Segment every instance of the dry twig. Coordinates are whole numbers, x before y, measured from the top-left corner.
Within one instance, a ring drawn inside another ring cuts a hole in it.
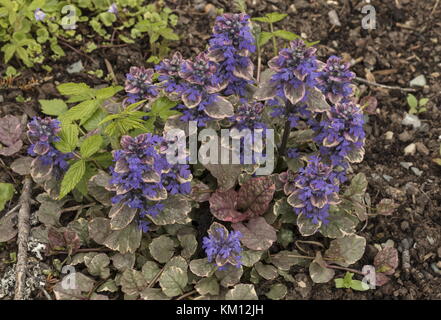
[[[24,300],[24,294],[26,275],[27,262],[28,240],[30,225],[29,226],[30,212],[30,201],[32,180],[28,175],[25,179],[22,191],[19,202],[20,208],[18,215],[18,249],[16,269],[16,273],[15,300]]]
[[[355,80],[362,83],[373,86],[375,86],[386,89],[391,90],[397,90],[405,92],[415,92],[418,90],[411,88],[403,88],[396,86],[392,86],[381,84],[374,82],[369,81],[365,79],[359,77],[355,77]]]

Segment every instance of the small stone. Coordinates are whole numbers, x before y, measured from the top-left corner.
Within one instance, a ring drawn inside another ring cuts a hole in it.
[[[414,155],[416,151],[416,147],[415,143],[413,143],[409,145],[404,149],[404,154],[407,155]]]
[[[70,74],[73,74],[78,73],[84,70],[84,68],[81,60],[78,61],[72,64],[67,68],[67,72]]]
[[[340,27],[341,25],[341,23],[338,16],[337,12],[334,10],[332,10],[328,12],[328,15],[330,22],[332,25]]]
[[[416,144],[416,148],[418,152],[426,156],[430,154],[430,152],[428,148],[422,143],[421,142],[417,142]]]
[[[433,245],[435,243],[435,239],[429,236],[426,237],[426,238],[430,245]]]
[[[403,168],[408,169],[414,164],[411,162],[400,162],[400,164]]]
[[[0,103],[4,102],[4,98],[3,95],[0,95]]]
[[[401,125],[412,125],[414,129],[417,129],[421,127],[421,120],[415,115],[413,115],[406,113],[404,118],[401,123],[403,124]]]
[[[417,176],[420,177],[423,173],[424,172],[419,169],[415,167],[411,167],[411,171]]]
[[[403,142],[407,142],[411,140],[412,139],[412,135],[407,131],[406,131],[402,132],[402,133],[398,135],[399,140]]]
[[[293,14],[297,13],[297,9],[295,5],[296,4],[291,4],[293,5],[290,5],[288,9],[288,13],[295,13]]]
[[[408,182],[405,186],[404,188],[407,194],[410,195],[417,195],[419,191],[418,186],[417,184],[412,182]]]
[[[392,140],[394,135],[395,134],[391,131],[387,131],[385,134],[385,139],[388,140]]]
[[[409,222],[407,221],[403,221],[401,224],[401,229],[404,231],[408,229],[409,227]]]
[[[388,182],[392,181],[393,179],[393,177],[385,174],[384,176],[383,174],[383,178]]]
[[[427,83],[426,79],[424,75],[419,75],[410,81],[410,86],[413,87],[424,87]]]

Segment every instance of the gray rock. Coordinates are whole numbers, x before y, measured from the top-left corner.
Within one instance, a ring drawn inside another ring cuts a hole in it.
[[[421,127],[421,120],[415,115],[413,115],[406,113],[404,118],[401,123],[403,124],[401,125],[412,125],[414,129],[417,129]]]
[[[416,175],[419,177],[420,176],[423,174],[423,173],[424,172],[419,169],[415,167],[411,167],[411,171]]]
[[[426,79],[424,75],[419,75],[410,81],[410,86],[413,87],[424,87],[427,83]]]
[[[383,178],[388,182],[392,181],[393,179],[393,177],[388,175],[383,175]]]
[[[411,162],[400,162],[400,164],[403,168],[408,169],[414,164]]]
[[[404,154],[407,155],[414,155],[416,151],[416,146],[413,142],[412,144],[409,144],[404,150]]]
[[[430,150],[422,143],[421,142],[417,142],[416,144],[416,148],[418,152],[426,156],[430,154]]]
[[[340,27],[341,25],[341,23],[338,16],[337,12],[334,10],[332,10],[328,12],[328,15],[330,22],[332,25]]]
[[[66,69],[69,74],[73,74],[78,73],[84,70],[84,68],[81,60],[78,61],[72,64]]]
[[[402,132],[402,133],[398,135],[399,140],[403,142],[407,142],[411,140],[412,138],[412,134],[407,131],[406,131]]]

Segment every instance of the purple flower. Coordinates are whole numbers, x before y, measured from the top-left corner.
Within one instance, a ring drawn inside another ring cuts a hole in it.
[[[131,208],[139,209],[139,221],[148,216],[155,216],[161,212],[164,207],[161,201],[165,199],[170,195],[179,194],[189,194],[191,190],[190,181],[192,177],[187,165],[172,165],[167,162],[165,151],[166,147],[166,142],[160,137],[149,133],[136,136],[138,137],[123,136],[121,139],[121,145],[122,149],[113,151],[115,166],[110,168],[112,176],[108,189],[117,193],[112,199],[113,203],[123,203],[127,205]],[[140,223],[140,226],[144,231],[147,227],[146,222]]]
[[[304,99],[308,88],[311,88],[315,86],[316,82],[318,63],[315,55],[316,49],[312,47],[307,47],[305,43],[302,40],[298,39],[291,42],[289,48],[282,49],[279,53],[279,55],[271,59],[268,63],[269,67],[276,73],[271,78],[272,83],[276,91],[276,95],[294,105],[303,100]]]
[[[311,156],[306,167],[299,170],[299,173],[295,179],[295,189],[287,199],[289,204],[293,207],[296,214],[303,215],[311,220],[315,224],[322,222],[326,224],[328,220],[330,206],[340,203],[338,195],[339,189],[339,182],[331,166],[329,166],[322,162],[320,158],[316,156]]]
[[[129,100],[128,98],[129,103],[134,103],[141,100],[155,98],[159,94],[158,90],[158,86],[152,83],[152,78],[154,73],[154,69],[146,69],[142,67],[131,67],[129,72],[126,76],[125,86],[125,90],[128,94]]]
[[[202,246],[205,250],[209,262],[213,262],[221,270],[225,268],[230,265],[232,265],[238,268],[241,266],[241,256],[242,248],[240,242],[240,238],[242,238],[242,234],[238,231],[228,232],[224,227],[218,227],[213,231],[209,231],[209,236],[203,238],[203,246]]]
[[[352,94],[352,89],[350,85],[352,80],[355,76],[354,72],[349,71],[349,64],[343,62],[341,58],[335,56],[331,56],[328,60],[323,70],[320,75],[317,79],[318,84],[318,88],[323,92],[330,101],[334,104],[338,102],[344,98],[346,98]]]
[[[180,52],[176,52],[171,59],[164,59],[160,64],[155,67],[156,72],[159,74],[158,80],[161,81],[161,87],[163,87],[167,93],[173,93],[178,95],[182,93],[184,86],[183,87],[184,81],[179,74],[181,67],[184,61]]]
[[[58,120],[47,117],[46,118],[34,117],[28,124],[28,133],[27,131],[28,138],[31,143],[30,147],[28,149],[28,154],[36,158],[33,164],[39,164],[41,167],[50,168],[47,172],[51,172],[57,177],[61,176],[61,173],[67,170],[69,166],[66,160],[70,159],[73,155],[70,153],[65,154],[56,149],[52,144],[61,140],[58,134],[61,130],[60,123]]]
[[[334,106],[332,106],[330,111],[326,112],[324,119],[311,128],[318,133],[314,140],[320,147],[320,152],[324,158],[326,156],[334,167],[341,167],[338,173],[338,179],[343,183],[346,179],[345,171],[348,167],[348,159],[352,162],[359,162],[355,155],[358,153],[363,154],[364,148],[365,133],[363,127],[364,122],[362,113],[360,109],[355,103],[349,101],[344,103],[338,103]]]
[[[116,14],[118,13],[118,9],[116,3],[112,3],[109,7],[107,11],[107,12],[111,13]]]
[[[250,129],[266,128],[265,124],[261,120],[264,109],[264,105],[259,102],[253,102],[251,103],[245,102],[240,104],[236,111],[236,114],[228,120],[235,122],[234,123],[234,127],[240,130],[247,128]]]
[[[37,155],[43,155],[47,153],[51,147],[51,143],[60,141],[60,137],[57,136],[61,129],[60,124],[61,124],[58,120],[47,117],[46,118],[34,117],[31,122],[28,123],[28,130],[27,134],[29,139],[32,144],[32,151]]]
[[[46,15],[40,8],[37,8],[34,12],[34,16],[36,21],[43,21],[45,19]]]
[[[213,30],[213,36],[210,41],[209,54],[210,58],[220,64],[215,75],[215,83],[229,83],[224,92],[225,95],[235,94],[241,97],[246,96],[246,85],[253,83],[253,72],[254,66],[248,54],[255,52],[255,40],[251,32],[250,25],[249,16],[243,13],[239,14],[227,14],[217,17]]]

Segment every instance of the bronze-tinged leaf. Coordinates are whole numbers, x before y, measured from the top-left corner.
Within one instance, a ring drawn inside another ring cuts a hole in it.
[[[77,233],[74,231],[64,228],[57,229],[51,226],[48,231],[48,238],[49,242],[47,248],[47,254],[55,254],[59,251],[67,251],[71,255],[75,253],[80,247],[80,239]]]
[[[304,98],[305,94],[306,91],[305,86],[302,82],[301,86],[295,87],[291,84],[292,83],[286,82],[283,87],[286,98],[294,105],[296,104]]]
[[[134,208],[130,208],[128,205],[121,203],[114,205],[111,209],[109,213],[109,217],[111,218],[110,225],[112,230],[120,230],[124,228],[132,222],[138,210],[138,209]]]
[[[399,206],[399,205],[395,203],[393,199],[389,199],[385,198],[386,199],[383,199],[377,204],[376,209],[376,213],[380,215],[388,216],[393,214]]]
[[[233,116],[234,114],[234,108],[231,102],[226,99],[222,97],[218,96],[212,103],[206,106],[204,110],[207,115],[215,119],[222,119]]]
[[[198,179],[193,179],[191,182],[192,187],[191,188],[191,192],[190,196],[194,201],[199,202],[204,202],[209,201],[212,192],[210,187],[201,181],[197,180]]]
[[[244,169],[245,169],[243,165],[237,164],[208,164],[204,165],[217,180],[218,184],[218,189],[221,191],[227,191],[235,186],[239,176]]]
[[[368,114],[374,115],[376,112],[377,107],[378,103],[377,99],[373,96],[365,96],[360,100],[359,104],[363,109],[364,112]]]
[[[20,151],[23,145],[23,143],[20,139],[9,147],[4,147],[0,149],[0,155],[6,156],[10,156]]]
[[[267,69],[261,74],[260,81],[258,88],[255,92],[254,94],[254,98],[258,100],[269,100],[275,97],[275,96],[277,92],[277,82],[271,80],[273,75],[276,73],[270,69]]]
[[[360,236],[352,234],[338,239],[332,240],[329,248],[325,253],[328,258],[335,260],[334,263],[346,267],[358,261],[363,256],[365,249],[366,243],[366,239]]]
[[[14,212],[10,214],[5,216],[0,219],[0,242],[6,242],[10,240],[16,236],[18,232],[18,229],[16,228],[17,220],[18,220],[17,216],[17,212]]]
[[[392,247],[387,247],[382,250],[378,252],[374,259],[374,264],[377,273],[383,273],[387,275],[392,275],[395,271],[398,266],[398,250]]]
[[[238,197],[238,193],[232,189],[224,192],[217,191],[211,195],[209,200],[210,204],[210,210],[213,215],[218,219],[222,221],[239,222],[248,219],[246,215],[236,210]]]
[[[265,213],[268,209],[270,203],[273,198],[275,190],[275,185],[272,179],[268,176],[263,177],[253,178],[246,181],[241,187],[238,193],[237,208],[244,212],[247,218],[256,217],[261,215]]]
[[[12,115],[8,115],[0,119],[0,142],[6,146],[11,147],[15,144],[20,140],[23,130],[23,128],[20,119],[17,117]],[[19,147],[21,148],[22,143]]]
[[[250,249],[255,250],[267,250],[277,239],[276,230],[270,225],[266,221],[263,217],[252,218],[248,223],[236,223],[232,224],[233,229],[241,232],[243,236],[241,239],[242,244]]]
[[[27,157],[21,157],[13,161],[10,166],[12,170],[16,173],[20,175],[26,175],[30,174],[31,168],[31,164],[33,160],[33,158],[29,157],[25,156]]]
[[[330,106],[326,101],[325,97],[318,89],[314,88],[313,90],[309,90],[307,94],[306,103],[308,105],[308,109],[314,112],[324,112],[330,110]]]
[[[41,157],[37,157],[32,161],[31,168],[31,175],[34,180],[38,183],[43,181],[48,178],[49,178],[53,168],[53,163],[46,163],[42,161]]]

